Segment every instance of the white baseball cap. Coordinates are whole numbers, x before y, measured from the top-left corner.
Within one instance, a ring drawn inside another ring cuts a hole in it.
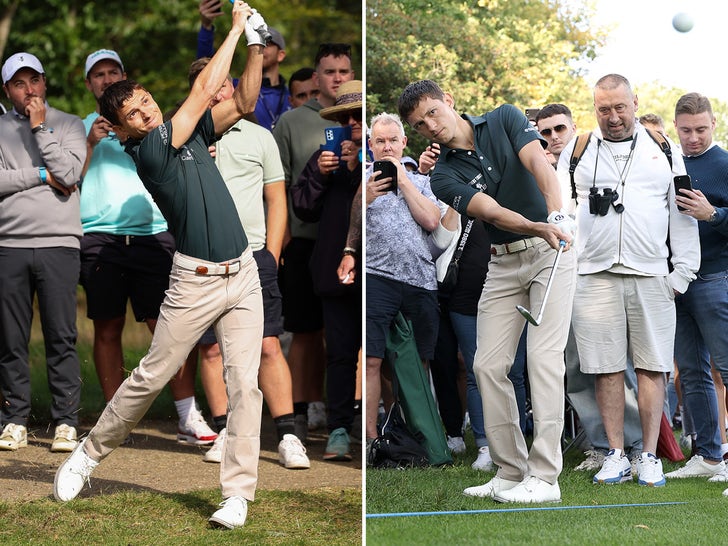
[[[7,83],[21,68],[30,68],[41,74],[44,74],[44,69],[38,58],[31,54],[26,52],[19,52],[9,57],[2,66],[2,76],[3,84]]]
[[[86,77],[95,64],[103,60],[111,60],[117,63],[121,68],[122,72],[124,71],[124,67],[119,55],[115,51],[107,49],[100,49],[88,55],[85,65],[85,71]]]

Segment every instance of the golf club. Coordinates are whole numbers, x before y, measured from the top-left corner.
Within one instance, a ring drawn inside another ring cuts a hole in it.
[[[563,250],[566,244],[564,240],[559,241],[559,248],[550,274],[548,280],[538,316],[534,318],[530,311],[519,305],[515,306],[527,321],[535,326],[539,326],[542,319],[545,306],[552,284],[557,267]]]

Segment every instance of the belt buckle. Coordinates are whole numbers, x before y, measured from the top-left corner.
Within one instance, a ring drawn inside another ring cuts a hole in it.
[[[200,265],[195,268],[195,272],[198,274],[203,275],[207,275],[209,270],[208,269],[206,266]]]

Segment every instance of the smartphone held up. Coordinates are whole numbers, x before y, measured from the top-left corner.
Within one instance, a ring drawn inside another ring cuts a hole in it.
[[[375,180],[381,180],[387,178],[391,178],[389,190],[396,194],[398,189],[397,176],[397,166],[390,161],[385,160],[383,161],[375,161],[373,165],[373,172],[380,171],[380,174],[375,177]]]
[[[686,197],[685,194],[680,192],[681,189],[692,190],[691,180],[690,176],[686,174],[687,175],[679,175],[674,177],[675,192],[676,196]],[[685,211],[686,209],[678,204],[678,211]]]

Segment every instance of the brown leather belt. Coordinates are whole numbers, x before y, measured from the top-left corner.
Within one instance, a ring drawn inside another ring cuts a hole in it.
[[[227,275],[236,273],[240,271],[240,261],[236,260],[228,262],[218,263],[213,263],[201,260],[195,260],[178,254],[175,258],[175,263],[182,268],[192,271],[200,275],[214,276],[215,275]]]

